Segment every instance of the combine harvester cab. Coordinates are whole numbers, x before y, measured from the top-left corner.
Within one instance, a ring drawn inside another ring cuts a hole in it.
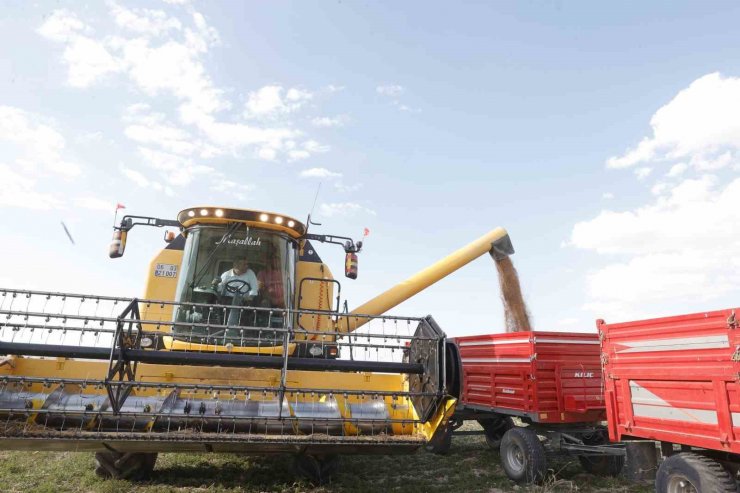
[[[297,468],[316,482],[326,481],[335,468],[337,455],[347,453],[408,453],[429,442],[453,414],[455,403],[446,388],[445,335],[432,318],[386,317],[382,313],[494,247],[511,250],[506,232],[499,228],[351,312],[339,312],[339,285],[315,251],[311,241],[342,244],[347,255],[347,277],[356,277],[356,254],[362,246],[348,238],[308,234],[304,225],[292,218],[265,212],[206,207],[183,210],[175,221],[127,215],[116,229],[110,257],[122,256],[128,231],[136,224],[180,227],[181,235],[164,235],[169,244],[152,261],[144,299],[0,289],[0,449],[95,451],[100,477],[140,478],[152,472],[158,451],[282,453],[295,454]]]

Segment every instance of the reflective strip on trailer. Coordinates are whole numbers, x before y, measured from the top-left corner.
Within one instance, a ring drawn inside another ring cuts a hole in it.
[[[662,351],[671,351],[730,348],[728,336],[724,335],[680,338],[648,340],[630,341],[614,341],[615,353],[657,352]]]
[[[546,338],[542,338],[536,337],[535,340],[536,343],[547,343],[570,344],[579,344],[600,345],[600,340],[582,339],[562,339]]]
[[[715,425],[718,424],[718,418],[716,410],[697,409],[671,406],[669,403],[652,392],[633,381],[630,381],[630,388],[632,396],[632,409],[634,417],[641,417],[681,421]],[[740,413],[733,413],[733,422],[735,419],[734,414],[738,414],[740,419]]]
[[[458,344],[460,347],[473,346],[477,346],[498,345],[505,344],[526,343],[531,342],[529,338],[525,339],[516,339],[492,341],[462,341]]]
[[[534,360],[536,356],[534,355],[528,358],[463,358],[462,361],[464,363],[528,363]]]

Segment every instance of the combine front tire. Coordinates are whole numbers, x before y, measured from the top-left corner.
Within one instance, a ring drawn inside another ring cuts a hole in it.
[[[99,452],[95,453],[96,468],[95,471],[96,475],[102,478],[107,479],[140,480],[147,479],[151,474],[154,468],[157,457],[157,453],[122,453],[110,451],[112,452]]]
[[[546,452],[536,433],[528,428],[520,427],[515,427],[510,429],[505,433],[501,442],[500,453],[502,466],[507,475],[511,480],[521,483],[540,483],[545,477],[547,470]]]
[[[322,457],[312,455],[300,454],[295,457],[294,466],[297,473],[307,479],[313,484],[318,486],[328,483],[339,468],[339,457],[335,455],[321,456]]]
[[[738,491],[738,486],[733,476],[716,461],[698,454],[686,452],[673,455],[665,459],[658,469],[655,484],[657,493],[690,492],[700,493],[704,492],[723,493],[734,493]]]

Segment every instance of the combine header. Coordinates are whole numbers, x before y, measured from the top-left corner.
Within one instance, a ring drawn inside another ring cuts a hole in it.
[[[143,299],[0,289],[0,356],[0,401],[0,449],[95,451],[100,477],[143,478],[152,471],[159,451],[293,453],[299,471],[321,483],[334,471],[338,453],[410,453],[431,440],[454,412],[455,399],[448,395],[445,354],[445,334],[431,318],[392,317],[383,313],[486,252],[499,257],[513,253],[506,231],[499,228],[350,312],[339,310],[340,285],[314,250],[313,241],[340,244],[346,252],[346,275],[354,279],[361,243],[344,237],[308,234],[303,223],[285,216],[250,210],[201,207],[183,210],[176,221],[126,215],[115,231],[110,257],[123,256],[128,232],[136,225],[179,227],[180,234],[165,233],[166,247],[153,258]]]

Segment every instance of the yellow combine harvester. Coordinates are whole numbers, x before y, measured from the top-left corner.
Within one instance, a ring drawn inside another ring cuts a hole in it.
[[[454,360],[447,359],[445,335],[432,318],[385,317],[386,311],[486,252],[497,257],[514,253],[505,229],[496,229],[350,312],[339,308],[340,285],[314,250],[313,241],[340,244],[346,253],[346,276],[357,277],[357,254],[363,245],[345,237],[309,234],[305,225],[291,217],[260,211],[199,206],[180,212],[176,221],[127,215],[115,229],[110,257],[123,256],[128,232],[136,225],[179,227],[180,234],[165,233],[166,246],[151,262],[144,299],[0,289],[0,371],[0,449],[95,451],[100,477],[143,478],[152,471],[158,451],[293,453],[298,471],[321,483],[336,469],[336,456],[345,453],[409,453],[439,436],[456,404],[446,388],[455,376]]]

